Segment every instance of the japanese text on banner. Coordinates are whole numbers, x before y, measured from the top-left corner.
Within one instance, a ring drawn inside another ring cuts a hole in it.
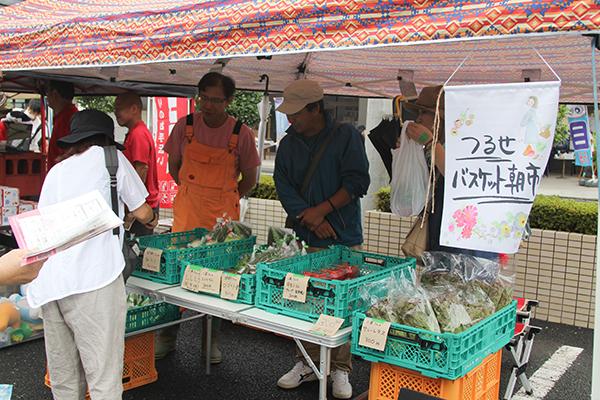
[[[517,252],[534,198],[545,169],[553,141],[558,104],[560,82],[540,82],[534,83],[463,86],[445,88],[445,146],[446,154],[444,200],[440,244],[454,247],[512,254]]]
[[[164,146],[173,127],[179,119],[188,114],[188,100],[184,98],[159,97],[155,97],[152,103],[154,111],[152,124],[157,154],[157,165],[161,208],[171,208],[173,200],[177,192],[177,186],[168,171],[168,155],[164,150]]]

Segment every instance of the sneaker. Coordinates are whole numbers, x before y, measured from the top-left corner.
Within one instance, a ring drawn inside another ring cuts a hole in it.
[[[298,387],[303,383],[317,380],[317,377],[311,367],[299,360],[292,369],[284,375],[278,380],[277,384],[280,388],[287,389],[293,389]]]
[[[349,376],[348,372],[336,369],[331,372],[332,386],[332,394],[334,398],[341,399],[350,399],[352,396],[352,387],[349,381]]]

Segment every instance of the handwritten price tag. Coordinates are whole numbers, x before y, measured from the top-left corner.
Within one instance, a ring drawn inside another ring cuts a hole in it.
[[[154,248],[148,248],[144,251],[142,263],[142,268],[151,271],[156,272],[160,272],[161,257],[163,252],[162,250]]]
[[[221,298],[231,300],[237,300],[239,290],[241,275],[235,274],[223,273],[221,280]]]
[[[306,302],[306,299],[308,283],[310,277],[291,273],[287,273],[285,278],[284,285],[283,298],[289,300],[304,303]]]
[[[391,324],[390,322],[368,318],[365,318],[360,332],[359,343],[360,346],[368,347],[380,351],[384,351],[387,339],[388,332],[390,328]]]
[[[195,292],[199,292],[199,268],[191,265],[188,265],[185,270],[181,286],[183,288]]]
[[[199,277],[199,290],[203,292],[218,295],[220,294],[221,284],[221,278],[223,274],[223,271],[212,270],[207,268],[203,268],[198,271]]]
[[[343,319],[323,314],[321,314],[315,325],[309,330],[315,333],[325,336],[334,336],[342,325],[344,321]]]

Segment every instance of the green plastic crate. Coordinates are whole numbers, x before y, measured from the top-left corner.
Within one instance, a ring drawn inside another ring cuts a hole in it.
[[[126,333],[128,333],[139,330],[173,321],[180,318],[180,314],[179,307],[165,302],[160,302],[143,306],[135,307],[128,309],[126,320]]]
[[[384,351],[380,351],[359,345],[359,339],[363,321],[367,317],[361,312],[356,312],[353,317],[352,345],[351,349],[352,353],[372,362],[382,362],[417,371],[428,377],[454,380],[463,376],[480,364],[485,357],[499,350],[510,341],[514,334],[516,319],[516,300],[512,303],[464,331],[458,334],[450,333],[437,333],[404,325],[392,323]]]
[[[326,250],[265,264],[258,264],[257,269],[257,275],[256,306],[270,312],[283,314],[309,321],[315,321],[319,318],[320,314],[324,314],[344,319],[344,326],[350,325],[352,312],[366,309],[367,305],[362,299],[359,289],[363,284],[383,279],[395,272],[404,272],[415,267],[415,258],[400,258],[353,250],[343,246],[333,246]],[[346,262],[360,267],[361,277],[345,280],[331,280],[315,278],[309,278],[306,302],[302,303],[283,299],[284,280],[288,272],[299,274],[309,271],[316,272],[335,264]]]
[[[179,284],[181,281],[181,275],[180,262],[183,260],[197,259],[225,254],[229,254],[238,250],[253,246],[256,240],[255,236],[244,239],[212,244],[194,248],[184,248],[168,249],[172,246],[183,245],[195,240],[200,239],[208,233],[207,229],[199,228],[194,230],[182,232],[157,235],[142,236],[137,239],[141,252],[138,263],[133,275],[159,283],[170,284]],[[155,248],[163,251],[161,258],[160,272],[156,272],[142,269],[143,252],[148,248]]]
[[[242,246],[229,254],[218,256],[201,258],[188,261],[184,260],[180,262],[181,270],[181,276],[183,277],[185,270],[189,265],[193,265],[216,270],[227,270],[237,265],[239,258],[244,254],[252,253],[253,249],[253,245],[243,247]],[[229,300],[237,303],[254,304],[254,300],[256,285],[256,274],[241,274],[240,285],[237,300]],[[219,296],[208,293],[201,292],[198,294],[211,295],[209,296],[219,297]]]

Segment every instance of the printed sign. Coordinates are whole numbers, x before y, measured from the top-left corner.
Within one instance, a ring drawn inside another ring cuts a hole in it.
[[[189,100],[184,98],[166,97],[155,97],[153,103],[153,118],[152,125],[157,154],[157,167],[160,197],[160,208],[172,208],[173,200],[177,192],[177,186],[170,174],[168,170],[168,155],[164,150],[164,146],[168,138],[173,127],[179,119],[187,115],[189,111]]]
[[[221,280],[221,298],[229,300],[237,300],[239,291],[241,276],[237,274],[223,273]]]
[[[284,283],[284,287],[283,298],[289,300],[304,303],[306,302],[306,298],[309,278],[310,277],[291,273],[287,273]]]
[[[440,244],[460,248],[512,254],[517,252],[532,205],[552,147],[557,115],[560,82],[537,82],[529,83],[445,87],[445,177],[444,200]]]
[[[384,351],[387,340],[387,337],[391,324],[390,322],[376,319],[366,317],[361,328],[359,340],[359,345],[362,346],[371,348],[380,351]]]
[[[320,314],[319,318],[315,324],[310,330],[312,332],[325,336],[334,336],[342,325],[344,321],[343,319],[323,314]]]
[[[569,130],[573,144],[575,165],[580,166],[592,166],[593,163],[591,138],[589,126],[589,121],[587,111],[587,107],[584,105],[567,105],[569,110],[568,119]]]
[[[152,248],[148,248],[144,251],[142,263],[142,268],[151,271],[156,272],[160,272],[161,258],[163,251],[160,249]]]

